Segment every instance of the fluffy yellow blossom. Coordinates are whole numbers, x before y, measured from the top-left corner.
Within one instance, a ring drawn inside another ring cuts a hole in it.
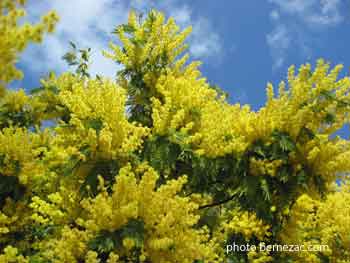
[[[142,46],[137,45],[133,45],[132,41],[125,35],[131,31],[126,31],[126,27],[119,27],[116,32],[126,50],[125,54],[120,47],[112,43],[110,43],[111,52],[105,52],[106,56],[121,63],[130,68],[134,66],[139,67],[147,60],[151,63],[156,63],[159,59],[159,54],[163,52],[171,64],[175,59],[186,47],[183,42],[188,34],[190,33],[191,29],[189,28],[180,33],[178,27],[175,23],[174,19],[172,17],[164,24],[164,15],[154,10],[152,10],[149,16],[144,23],[140,24],[139,23],[134,12],[130,12],[129,16],[128,25],[135,36],[135,41],[142,43]],[[149,41],[143,42],[146,38]]]
[[[212,260],[216,257],[213,248],[205,244],[207,237],[206,230],[193,228],[199,218],[193,213],[197,206],[187,198],[176,196],[186,181],[185,177],[180,179],[171,181],[157,189],[155,188],[158,175],[153,169],[145,164],[142,164],[134,169],[129,165],[121,169],[116,179],[116,183],[113,187],[113,193],[109,196],[105,190],[95,198],[90,200],[83,200],[83,206],[88,212],[88,216],[85,220],[85,227],[93,232],[97,233],[103,230],[114,231],[120,229],[132,219],[138,219],[143,221],[144,225],[144,235],[146,238],[143,242],[143,248],[151,261],[178,262],[190,262],[196,259],[205,259]],[[131,250],[135,245],[135,241],[130,238],[125,238],[122,242],[125,248]],[[135,179],[141,175],[140,183]],[[173,248],[176,253],[171,252]],[[124,255],[118,253],[120,257]],[[178,234],[173,235],[174,232]]]
[[[244,135],[240,135],[241,125],[246,112],[238,105],[231,106],[222,101],[216,99],[217,95],[216,91],[210,88],[204,79],[198,79],[199,73],[194,64],[188,66],[181,77],[169,73],[163,78],[159,79],[156,87],[159,93],[163,94],[165,103],[161,103],[159,99],[152,98],[153,110],[152,116],[154,125],[153,132],[161,135],[170,134],[175,130],[180,130],[183,134],[188,136],[185,143],[193,144],[197,150],[202,150],[206,156],[221,156],[228,153],[244,151],[247,146],[247,142]],[[220,116],[221,122],[216,122],[214,116]]]
[[[233,210],[231,213],[232,217],[229,221],[223,224],[224,230],[228,233],[238,234],[242,234],[247,241],[251,239],[254,236],[260,240],[264,240],[272,234],[268,231],[271,227],[265,224],[262,220],[258,219],[254,213],[250,213],[247,211],[237,211]]]
[[[35,195],[32,199],[32,204],[31,202],[30,206],[35,212],[32,216],[33,220],[38,222],[39,223],[50,223],[50,222],[54,224],[59,223],[65,215],[56,204],[47,202],[43,200],[36,196]]]
[[[107,263],[117,263],[119,258],[120,257],[116,254],[112,252],[109,254],[108,260],[107,258]]]
[[[14,247],[10,246],[6,246],[4,250],[4,254],[0,254],[0,263],[28,263],[29,261],[21,255],[18,255],[18,249]]]
[[[26,23],[19,24],[19,20],[27,14],[23,8],[25,1],[3,0],[0,4],[0,60],[0,85],[1,93],[3,93],[6,84],[15,79],[19,79],[23,76],[22,72],[17,69],[15,65],[17,62],[18,54],[23,51],[30,42],[41,42],[44,32],[53,32],[55,25],[58,20],[57,14],[53,12],[48,13],[47,15],[43,16],[41,22],[34,25]]]
[[[131,153],[140,147],[142,143],[142,138],[148,134],[148,129],[128,122],[126,118],[125,109],[125,104],[126,96],[125,91],[117,86],[111,80],[106,80],[101,83],[99,80],[90,80],[86,82],[77,79],[71,90],[65,88],[63,80],[62,92],[58,95],[61,102],[71,113],[70,125],[67,127],[58,127],[56,132],[60,135],[58,139],[64,145],[68,144],[73,145],[90,146],[92,151],[99,158],[114,158]]]
[[[30,134],[25,128],[14,128],[6,128],[0,131],[0,147],[1,165],[0,170],[1,176],[13,176],[18,178],[20,183],[24,185],[32,184],[43,176],[44,171],[42,165],[38,162],[36,158],[45,148],[42,148],[44,141],[40,134]]]
[[[285,89],[285,83],[281,82],[279,89],[279,94],[275,97],[272,85],[268,83],[267,94],[268,100],[266,106],[261,109],[247,120],[249,124],[256,128],[253,130],[249,128],[247,136],[254,138],[262,138],[268,136],[275,129],[288,132],[294,138],[296,138],[304,126],[313,131],[321,130],[329,134],[340,128],[346,121],[346,108],[339,101],[348,99],[348,91],[350,87],[350,81],[347,77],[337,80],[338,73],[341,71],[342,65],[337,66],[329,72],[328,71],[330,66],[322,60],[319,60],[316,67],[312,73],[310,64],[303,65],[299,70],[299,74],[295,75],[295,70],[294,66],[290,67],[288,74],[288,90]],[[326,123],[326,116],[335,116],[334,122]],[[332,99],[334,95],[338,96],[336,100]]]
[[[282,160],[275,160],[271,161],[267,160],[263,160],[255,159],[254,157],[250,159],[250,171],[252,175],[266,175],[275,176],[278,169],[282,163]]]
[[[350,262],[349,195],[350,148],[349,140],[333,136],[335,132],[349,122],[350,98],[350,77],[337,78],[343,65],[332,67],[321,59],[313,69],[310,64],[302,65],[297,72],[294,66],[289,68],[286,82],[281,82],[277,90],[269,83],[266,91],[267,101],[265,106],[254,112],[248,105],[229,104],[225,93],[217,87],[210,85],[199,70],[200,61],[189,61],[189,54],[183,54],[187,47],[186,38],[192,29],[180,30],[174,19],[152,9],[145,18],[132,11],[126,23],[116,28],[114,32],[120,40],[117,44],[110,43],[111,51],[106,56],[121,64],[115,81],[98,75],[94,78],[73,73],[51,74],[41,80],[41,86],[27,94],[24,89],[13,91],[5,89],[11,81],[22,77],[22,73],[15,67],[20,54],[30,42],[40,42],[45,32],[52,32],[58,19],[54,11],[44,15],[39,24],[18,23],[25,15],[24,0],[0,0],[0,262],[107,263],[128,262],[192,263],[197,262],[322,262],[341,263]],[[277,241],[288,244],[303,244],[307,246],[328,245],[328,250],[278,254],[256,251],[226,254],[224,245],[230,241],[270,244]],[[341,179],[342,187],[335,187],[335,178]]]
[[[290,218],[282,233],[282,240],[287,243],[303,244],[306,246],[312,245],[316,247],[325,246],[320,253],[329,259],[331,263],[345,262],[350,260],[350,254],[349,247],[350,243],[349,236],[350,208],[349,204],[350,192],[338,191],[327,196],[325,200],[315,200],[305,195],[301,196],[292,210]],[[306,251],[299,254],[292,253],[292,256],[299,260],[306,262],[322,262],[318,256],[318,252]]]
[[[23,89],[18,90],[20,91],[8,91],[4,97],[1,101],[3,105],[3,107],[6,106],[9,111],[16,112],[20,111],[28,102],[29,98],[28,97],[25,93]]]
[[[43,242],[39,244],[39,248],[43,251],[43,255],[46,259],[56,263],[61,262],[77,262],[77,259],[82,258],[86,255],[89,260],[94,260],[95,253],[91,251],[88,255],[87,246],[87,242],[91,236],[87,232],[79,230],[66,226],[62,228],[60,235],[55,238],[50,239],[48,242]]]
[[[248,258],[249,262],[254,263],[263,263],[272,262],[273,258],[272,255],[271,257],[267,251],[263,251],[257,250],[259,251],[253,250],[252,250],[248,252]]]
[[[126,249],[131,250],[135,245],[135,241],[133,239],[129,238],[125,238],[124,240],[123,238],[123,245]]]
[[[98,258],[98,254],[94,251],[88,251],[85,258],[85,262],[88,263],[97,263],[101,262]]]

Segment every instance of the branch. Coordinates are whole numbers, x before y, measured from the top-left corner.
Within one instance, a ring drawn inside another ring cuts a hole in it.
[[[233,199],[235,195],[233,195],[228,198],[221,201],[216,202],[209,204],[201,206],[200,205],[198,209],[202,209],[212,207],[219,205],[221,205],[229,201],[233,200]]]

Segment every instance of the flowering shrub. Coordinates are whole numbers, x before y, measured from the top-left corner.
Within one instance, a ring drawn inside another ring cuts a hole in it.
[[[188,62],[185,40],[191,29],[180,30],[171,17],[167,21],[162,13],[153,10],[143,19],[137,19],[135,12],[130,12],[128,22],[117,27],[114,33],[119,37],[121,45],[111,43],[104,55],[123,65],[115,81],[100,76],[90,77],[85,68],[55,76],[52,72],[41,81],[41,86],[27,94],[23,90],[15,91],[8,88],[8,83],[23,76],[15,66],[19,54],[30,41],[40,42],[44,32],[52,32],[58,19],[55,13],[46,14],[39,25],[17,25],[17,19],[24,14],[22,7],[24,1],[5,1],[0,2],[0,82],[2,89],[0,100],[0,262],[44,263],[49,262],[151,262],[155,263],[254,262],[350,262],[350,202],[349,179],[343,175],[350,171],[350,142],[333,134],[349,121],[350,97],[350,77],[337,78],[342,65],[331,69],[329,64],[320,59],[313,70],[309,64],[301,66],[297,73],[292,65],[288,72],[288,83],[281,82],[277,94],[268,83],[266,105],[258,111],[253,111],[247,106],[229,104],[223,92],[209,85],[198,69],[199,62]],[[225,245],[230,244],[260,244],[326,244],[330,248],[325,251],[296,253],[260,251],[244,251],[226,254]],[[341,186],[334,186],[337,179]],[[49,120],[52,126],[44,125]]]

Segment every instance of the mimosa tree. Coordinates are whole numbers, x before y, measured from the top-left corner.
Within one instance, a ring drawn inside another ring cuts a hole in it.
[[[350,141],[333,135],[349,121],[350,97],[350,77],[337,78],[342,65],[332,67],[321,59],[314,68],[306,63],[296,72],[294,66],[289,67],[287,83],[281,82],[277,91],[268,83],[266,105],[255,112],[247,105],[229,104],[223,92],[209,84],[199,71],[200,62],[188,60],[186,38],[192,29],[180,30],[172,18],[166,19],[162,13],[152,10],[142,20],[131,10],[127,22],[114,30],[122,45],[111,43],[105,55],[123,66],[114,80],[102,76],[92,77],[88,74],[87,51],[81,51],[82,60],[78,60],[77,71],[56,75],[52,72],[41,80],[41,86],[32,90],[30,94],[9,89],[7,84],[23,75],[15,66],[19,54],[30,41],[41,41],[44,32],[52,32],[58,19],[55,13],[46,14],[39,25],[17,25],[17,19],[25,13],[20,6],[25,3],[4,0],[0,4],[0,83],[3,87],[0,106],[0,262],[109,262],[195,263],[214,262],[350,262],[350,201],[349,180],[345,173],[350,172]],[[233,244],[257,246],[300,244],[306,248],[327,244],[327,250],[294,252],[259,250],[233,251]],[[78,57],[69,54],[64,57],[69,63]],[[48,120],[54,125],[46,126]]]

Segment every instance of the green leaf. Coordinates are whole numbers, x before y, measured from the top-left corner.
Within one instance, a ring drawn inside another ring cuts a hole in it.
[[[88,245],[89,249],[96,251],[100,253],[108,253],[112,251],[116,246],[116,242],[117,242],[113,236],[109,232],[105,231],[103,232],[101,232],[101,234],[89,242]]]
[[[350,105],[350,103],[344,100],[337,100],[337,106],[341,108],[345,107],[349,107]]]
[[[135,32],[136,29],[132,26],[127,24],[123,24],[118,26],[111,32],[114,34],[119,34],[119,33],[121,30],[125,32],[125,33],[129,33],[130,34],[134,32]]]
[[[134,38],[130,38],[130,42],[134,44],[134,45],[138,47],[142,47],[147,43],[143,40],[136,39]]]
[[[339,233],[335,234],[335,242],[337,247],[340,248],[344,248],[342,239],[341,238],[339,234],[337,234]]]
[[[319,258],[321,263],[330,263],[331,262],[328,256],[324,255],[323,253],[319,252],[318,255]]]
[[[287,166],[281,166],[278,170],[278,178],[281,182],[286,183],[288,182],[289,178],[289,167]]]
[[[99,184],[98,177],[99,175],[102,176],[105,182],[105,186],[107,187],[108,192],[112,192],[112,186],[119,171],[119,165],[117,161],[111,160],[101,160],[93,164],[93,166],[89,172],[80,188],[80,191],[83,196],[85,196],[88,194],[87,190],[87,186],[89,186],[91,191],[91,195],[96,196],[98,193],[98,182]],[[86,165],[90,165],[88,164],[83,164]]]
[[[17,176],[5,176],[1,174],[0,175],[0,209],[4,204],[5,200],[9,197],[16,201],[20,200],[24,195],[25,191],[25,187],[19,183],[19,180]]]
[[[320,96],[321,95],[325,98],[329,100],[336,100],[336,94],[334,92],[327,90],[323,90],[320,92]]]
[[[301,170],[297,175],[297,183],[303,187],[305,189],[309,188],[308,187],[307,182],[307,175],[305,171],[306,170]]]
[[[219,223],[220,209],[219,207],[210,207],[208,208],[203,210],[199,221],[198,224],[199,227],[206,226],[210,227],[209,228],[209,229],[213,229]]]
[[[266,158],[265,152],[264,152],[263,148],[259,145],[258,145],[254,148],[253,152],[254,150],[254,153],[258,155],[258,156],[262,158]]]
[[[75,43],[71,41],[69,41],[70,46],[74,49],[76,49],[77,48]]]
[[[44,88],[52,92],[56,95],[59,94],[60,91],[58,87],[53,85],[51,85]]]
[[[102,129],[104,125],[103,121],[100,119],[91,119],[86,122],[86,128],[90,128],[94,129],[97,133],[98,135]]]
[[[36,239],[41,240],[46,238],[54,232],[55,228],[57,228],[57,226],[53,225],[34,225],[30,227],[31,231],[31,236],[32,236]]]
[[[328,124],[333,124],[335,122],[336,118],[334,114],[329,113],[328,112],[324,118],[324,121]]]
[[[288,152],[293,151],[296,149],[296,146],[294,142],[291,137],[287,134],[282,132],[276,131],[272,134],[272,137],[277,141],[278,141],[281,148],[284,152]]]
[[[31,95],[32,94],[35,94],[40,92],[44,90],[44,88],[42,87],[37,87],[39,88],[34,88],[29,91]]]
[[[297,140],[301,142],[302,143],[304,143],[315,138],[315,136],[314,132],[310,129],[304,126],[300,129],[297,139]]]
[[[69,66],[77,65],[78,64],[77,59],[77,57],[75,53],[71,52],[67,52],[66,54],[62,56],[62,59],[66,61],[67,62]]]
[[[124,32],[128,33],[132,33],[135,32],[136,29],[132,26],[128,24],[125,24],[121,25],[121,26]]]
[[[81,54],[81,58],[85,61],[87,62],[89,59],[89,52],[86,50],[80,50]]]
[[[136,247],[139,248],[142,246],[144,238],[144,222],[139,219],[130,219],[127,224],[126,224],[119,229],[113,232],[106,231],[102,231],[93,239],[88,242],[89,249],[96,251],[101,254],[102,253],[108,253],[115,249],[122,249],[122,242],[125,237],[132,238],[135,242]]]
[[[121,231],[121,237],[123,238],[127,238],[125,237],[131,238],[135,241],[136,245],[136,247],[141,247],[144,239],[144,230],[145,232],[144,224],[143,220],[139,219],[132,219],[124,226],[123,227]]]
[[[269,187],[267,182],[266,179],[261,177],[260,179],[260,183],[261,187],[265,200],[270,201],[271,201],[271,197]]]
[[[327,192],[325,190],[326,188],[326,184],[325,179],[324,179],[319,175],[315,175],[313,178],[313,180],[317,189],[318,189],[318,192],[322,195],[323,195]]]
[[[102,77],[98,74],[96,74],[96,78],[98,81],[102,81]]]
[[[77,168],[81,161],[77,156],[72,156],[68,161],[68,163],[64,166],[63,171],[63,175],[66,176],[70,176],[76,168]]]

